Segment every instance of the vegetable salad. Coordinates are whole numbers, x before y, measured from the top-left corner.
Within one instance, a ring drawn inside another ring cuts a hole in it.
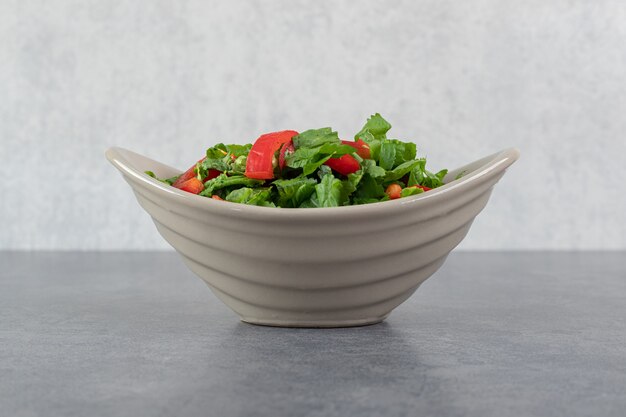
[[[236,203],[272,207],[295,208],[332,207],[372,203],[405,197],[425,192],[443,185],[443,178],[448,173],[445,169],[434,173],[426,169],[426,159],[417,157],[416,144],[388,138],[387,134],[392,126],[378,113],[369,118],[363,127],[351,141],[340,139],[337,133],[328,127],[303,131],[288,130],[261,135],[253,144],[219,144],[208,149],[205,156],[179,176],[159,180],[179,189],[205,197]],[[145,173],[156,178],[151,171]]]

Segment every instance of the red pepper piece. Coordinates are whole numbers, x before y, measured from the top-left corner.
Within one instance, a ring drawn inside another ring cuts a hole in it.
[[[418,185],[413,185],[415,186],[411,186],[413,187],[422,189],[424,191],[428,191],[433,189],[431,188],[426,186]]]
[[[341,174],[346,176],[355,172],[359,170],[360,166],[358,162],[352,155],[347,154],[337,158],[332,158],[326,161],[325,164],[335,171]]]
[[[247,158],[245,176],[249,178],[258,179],[272,179],[274,176],[274,156],[277,150],[285,143],[290,141],[298,132],[291,130],[286,130],[262,135],[256,140],[251,149]]]
[[[179,176],[179,178],[171,185],[176,188],[181,188],[180,186],[185,182],[190,179],[196,177],[197,173],[196,174],[195,170],[197,164],[192,165],[189,169]],[[203,158],[198,161],[199,164],[207,158]]]
[[[291,139],[289,142],[287,142],[283,145],[279,154],[279,166],[282,171],[286,165],[286,159],[285,161],[286,154],[287,152],[292,153],[295,151],[295,148]]]
[[[342,140],[342,143],[346,145],[350,146],[356,149],[356,152],[361,158],[366,159],[370,159],[371,157],[370,149],[368,144],[363,141],[362,139],[358,139],[357,141],[348,141]]]
[[[204,186],[202,182],[195,177],[189,179],[180,185],[178,188],[184,191],[185,191],[189,192],[193,194],[199,194],[204,188]]]
[[[207,177],[202,181],[205,183],[210,180],[217,177],[218,176],[222,173],[221,171],[214,169],[209,169],[207,173]]]

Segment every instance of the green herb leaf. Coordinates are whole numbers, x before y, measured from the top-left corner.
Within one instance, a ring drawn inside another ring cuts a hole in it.
[[[435,188],[439,187],[443,185],[443,179],[447,174],[448,171],[444,169],[440,171],[435,174],[425,169],[426,163],[426,159],[419,159],[419,164],[416,165],[411,172],[409,177],[408,186],[412,186],[417,184],[425,186],[431,188]]]
[[[228,150],[225,144],[220,143],[206,150],[206,158],[209,159],[221,159],[228,155]]]
[[[242,174],[245,172],[247,160],[247,155],[242,155],[238,157],[230,165],[230,170],[229,172],[237,174]]]
[[[165,179],[159,178],[151,171],[145,171],[144,173],[153,178],[157,179],[157,180],[167,184],[171,185],[181,176],[179,175],[169,178]]]
[[[230,202],[241,203],[250,205],[265,206],[269,203],[268,199],[269,200],[271,196],[271,188],[260,188],[256,189],[244,187],[244,188],[235,189],[226,195],[225,200]]]
[[[276,180],[272,183],[276,187],[278,194],[278,200],[277,202],[280,207],[288,207],[286,208],[298,207],[314,193],[317,182],[314,178],[308,178],[304,176],[301,176],[296,178],[287,180],[283,179]]]
[[[326,175],[332,175],[332,170],[329,166],[325,165],[321,165],[323,166],[320,166],[317,172],[317,175],[320,180]]]
[[[209,170],[214,169],[225,173],[234,174],[244,174],[248,154],[251,148],[252,144],[240,145],[236,144],[226,145],[220,143],[206,150],[206,157],[198,167],[197,172],[201,178],[206,177]]]
[[[327,143],[335,143],[339,144],[340,142],[337,132],[333,132],[329,126],[325,128],[308,130],[296,135],[293,139],[294,149],[305,148],[316,148]]]
[[[286,156],[285,160],[288,167],[293,168],[303,168],[303,175],[308,175],[314,172],[319,167],[332,157],[337,157],[354,152],[354,148],[340,143],[342,142],[327,142],[315,148],[310,148],[304,147],[296,149],[292,154]]]
[[[411,172],[415,167],[421,163],[420,160],[411,160],[403,163],[399,165],[391,171],[389,171],[386,173],[384,181],[389,182],[401,179],[403,177]]]
[[[357,190],[358,186],[364,175],[364,170],[360,170],[356,172],[348,175],[346,180],[342,180],[342,201],[347,202],[350,198],[353,193]]]
[[[367,142],[366,138],[366,132],[368,132],[372,135],[373,139],[381,140],[386,138],[386,134],[392,127],[378,112],[369,118],[363,127],[360,132],[355,135],[355,140],[360,138]]]
[[[342,181],[336,178],[332,175],[327,175],[322,178],[320,183],[315,186],[315,194],[312,195],[310,200],[313,207],[335,207],[343,205],[343,186]]]
[[[354,194],[355,198],[362,199],[379,199],[385,195],[383,186],[375,179],[369,174],[364,174],[362,178],[357,187],[357,189]]]
[[[234,155],[236,159],[242,156],[247,156],[252,146],[252,144],[239,145],[240,144],[231,144],[229,145],[225,145],[226,151],[229,153],[227,154]]]
[[[238,188],[245,187],[254,187],[252,186],[263,184],[264,181],[260,180],[252,179],[246,177],[242,175],[228,176],[224,174],[219,175],[219,176],[208,181],[204,184],[205,188],[199,195],[211,197],[216,189],[217,190],[229,187],[234,187]]]
[[[383,139],[381,145],[379,163],[381,167],[387,170],[390,170],[399,165],[407,161],[414,160],[416,156],[416,148],[415,144],[392,139]]]
[[[416,187],[406,187],[408,188],[403,188],[401,192],[401,197],[405,197],[422,193],[423,192],[425,191],[420,188]]]
[[[376,161],[379,161],[381,156],[381,142],[386,138],[386,134],[391,128],[391,126],[378,112],[369,118],[361,130],[355,136],[355,140],[361,139],[369,145],[371,158]],[[391,168],[385,168],[390,170]]]
[[[160,181],[162,181],[171,185],[175,183],[177,181],[180,176],[181,175],[178,175],[173,177],[165,179],[160,179]]]
[[[229,164],[222,159],[209,159],[207,158],[200,163],[198,167],[200,171],[196,171],[198,172],[202,178],[206,177],[208,170],[213,169],[218,170],[222,172],[226,172],[230,170]]]
[[[369,160],[363,160],[362,164],[362,168],[363,172],[368,174],[373,178],[377,178],[384,177],[386,174],[386,170],[376,165],[376,162],[372,160],[368,159]]]

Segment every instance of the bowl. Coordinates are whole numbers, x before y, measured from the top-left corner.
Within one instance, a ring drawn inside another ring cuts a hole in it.
[[[162,178],[180,174],[179,170],[126,149],[115,147],[106,150],[106,157],[120,172],[132,189],[141,207],[150,214],[160,234],[181,256],[186,265],[205,282],[213,292],[245,322],[262,325],[294,327],[345,327],[378,323],[385,319],[391,311],[411,296],[425,280],[439,269],[452,249],[466,236],[475,217],[486,205],[494,186],[519,156],[519,150],[508,149],[483,158],[448,173],[441,187],[421,194],[380,203],[332,208],[284,209],[252,206],[215,200],[180,191],[143,173],[149,169]]]

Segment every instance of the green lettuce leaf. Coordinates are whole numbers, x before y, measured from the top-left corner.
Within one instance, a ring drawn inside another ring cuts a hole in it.
[[[281,207],[291,208],[296,207],[300,207],[302,203],[310,198],[315,191],[315,187],[317,183],[315,179],[302,176],[292,179],[284,179],[274,180],[273,185],[277,188],[278,198],[277,205]]]
[[[231,144],[229,145],[225,145],[226,151],[227,151],[229,155],[234,155],[236,159],[242,156],[247,156],[252,146],[252,144],[247,144],[243,145],[237,144]]]
[[[226,145],[222,144],[224,143],[220,143],[206,150],[206,158],[209,159],[221,159],[228,155],[228,151]]]
[[[365,174],[363,170],[360,170],[356,172],[348,175],[346,179],[342,181],[342,196],[341,198],[344,203],[349,201],[351,196],[357,189],[360,182]]]
[[[232,174],[239,174],[243,175],[245,171],[246,167],[247,159],[247,155],[241,155],[229,164],[229,171],[226,171]]]
[[[402,163],[392,170],[391,171],[387,171],[384,180],[385,182],[389,182],[398,180],[402,178],[414,170],[414,168],[420,164],[420,160],[410,160]]]
[[[362,168],[363,172],[369,174],[372,178],[376,178],[385,177],[387,173],[386,170],[378,166],[374,160],[369,159],[362,161]]]
[[[245,204],[252,205],[263,206],[274,205],[270,202],[271,192],[271,188],[258,188],[256,189],[245,187],[234,190],[227,194],[225,198],[226,201]]]
[[[406,187],[408,188],[403,188],[401,192],[401,197],[405,197],[422,193],[425,191],[420,188],[414,187]]]
[[[292,139],[295,149],[304,148],[316,148],[327,143],[335,143],[339,144],[340,142],[337,132],[333,132],[329,126],[325,128],[317,129],[310,129],[299,134]]]
[[[145,171],[145,174],[162,182],[171,185],[181,176],[179,175],[169,178],[165,178],[167,179],[158,178],[152,171]]]
[[[243,174],[245,171],[245,167],[248,155],[252,145],[251,144],[241,145],[237,144],[225,145],[220,143],[206,150],[206,158],[198,167],[198,171],[201,177],[205,177],[209,169],[214,169],[231,174]],[[233,161],[233,156],[235,157]]]
[[[205,183],[205,189],[199,195],[211,197],[214,193],[215,190],[217,190],[229,187],[241,188],[242,187],[251,187],[265,183],[261,180],[251,179],[241,175],[227,176],[226,174],[222,174],[217,177],[210,180]]]
[[[377,201],[385,195],[383,186],[374,178],[369,174],[364,174],[358,185],[356,190],[354,193],[355,200],[376,199]]]
[[[378,112],[369,118],[363,127],[360,132],[355,135],[355,140],[358,140],[360,138],[367,142],[366,138],[367,136],[366,132],[371,133],[371,139],[381,140],[386,138],[386,134],[392,127]]]
[[[354,152],[354,148],[347,145],[344,145],[340,142],[327,142],[315,148],[302,147],[297,149],[291,154],[286,156],[285,160],[288,167],[293,168],[302,168],[304,176],[312,173],[332,157],[337,157]]]
[[[379,162],[379,166],[387,170],[391,170],[395,167],[407,161],[414,160],[416,156],[416,145],[413,143],[404,142],[393,139],[383,139],[381,143]]]
[[[423,159],[416,160],[420,162],[414,167],[409,176],[408,186],[412,186],[417,184],[425,186],[431,188],[435,188],[439,187],[443,185],[443,178],[447,175],[448,170],[444,169],[436,173],[432,173],[426,169],[426,160],[422,158]]]
[[[308,207],[335,207],[343,205],[344,201],[344,193],[342,181],[336,178],[332,175],[325,175],[320,182],[315,187],[315,192],[308,203],[303,206]]]
[[[222,172],[226,172],[230,171],[230,167],[227,161],[225,161],[222,159],[209,159],[207,158],[201,162],[198,166],[199,172],[201,177],[205,177],[209,169],[214,169],[218,170]]]

